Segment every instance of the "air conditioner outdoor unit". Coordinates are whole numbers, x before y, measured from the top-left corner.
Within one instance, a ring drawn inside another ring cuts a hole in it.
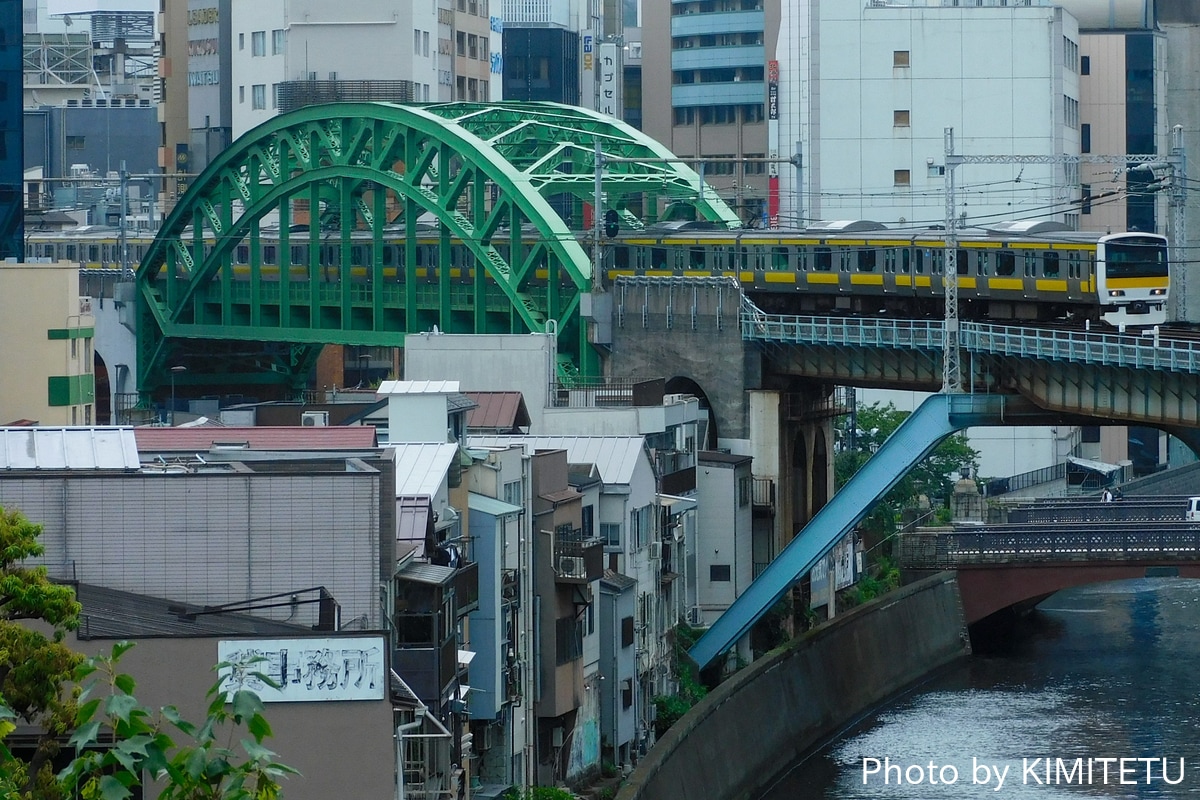
[[[586,571],[583,558],[579,556],[561,556],[559,560],[559,574],[568,577],[585,577]]]
[[[688,609],[688,624],[694,626],[699,626],[702,622],[703,619],[701,610],[697,605]]]
[[[326,411],[310,411],[308,412],[302,412],[301,422],[302,426],[309,427],[323,427],[329,425],[329,413]]]
[[[662,542],[651,542],[649,545],[649,558],[657,560],[662,558]]]

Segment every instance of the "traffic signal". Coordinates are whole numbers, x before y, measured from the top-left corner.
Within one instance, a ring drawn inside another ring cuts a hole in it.
[[[620,230],[620,220],[617,210],[610,209],[605,213],[604,222],[604,232],[606,237],[613,238],[617,236]]]

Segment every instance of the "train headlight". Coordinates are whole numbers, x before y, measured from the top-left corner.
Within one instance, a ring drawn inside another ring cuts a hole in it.
[[[1124,290],[1109,290],[1108,294],[1111,297],[1121,297],[1125,296]]]
[[[1167,293],[1165,288],[1157,288],[1150,291],[1151,296],[1163,296]]]

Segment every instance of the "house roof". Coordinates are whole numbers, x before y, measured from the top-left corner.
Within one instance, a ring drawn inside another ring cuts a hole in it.
[[[133,429],[139,453],[187,452],[202,452],[225,446],[257,450],[347,450],[376,448],[375,428],[370,426],[273,426],[217,427],[202,426],[198,427],[141,427]]]
[[[412,394],[450,394],[459,392],[460,381],[450,381],[446,380],[436,381],[394,381],[383,381],[376,391],[377,396]]]
[[[602,436],[582,437],[560,436],[498,436],[468,436],[468,444],[473,447],[505,447],[515,444],[524,444],[527,453],[543,450],[563,449],[567,451],[567,459],[570,464],[595,464],[601,479],[606,485],[628,485],[631,481],[639,459],[648,459],[643,436]]]
[[[432,497],[437,493],[458,450],[457,443],[401,443],[393,446],[396,469],[396,495],[421,495]]]
[[[135,470],[141,467],[133,428],[113,427],[2,427],[0,431],[0,470],[40,470],[63,469],[88,470]]]
[[[158,598],[85,584],[76,586],[76,596],[82,607],[79,637],[89,639],[175,637],[198,637],[232,635],[283,635],[294,636],[301,632],[311,634],[311,628],[238,613],[213,613],[184,617],[185,612],[199,612],[201,608]]]
[[[466,392],[478,407],[467,414],[467,429],[482,429],[500,431],[512,431],[517,428],[527,427],[532,423],[521,392],[511,391],[494,391],[490,392]]]
[[[520,513],[522,508],[485,495],[470,492],[468,496],[468,507],[471,511],[475,511],[495,517],[500,517]]]
[[[600,581],[602,588],[610,588],[622,592],[637,585],[637,582],[635,578],[616,572],[610,569],[606,569],[603,574]]]

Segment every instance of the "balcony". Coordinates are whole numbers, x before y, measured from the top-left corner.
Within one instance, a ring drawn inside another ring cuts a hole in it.
[[[775,512],[776,500],[775,484],[773,480],[768,478],[752,478],[752,503],[754,513],[769,516],[773,516]]]
[[[688,47],[673,50],[671,56],[671,67],[674,71],[722,68],[755,67],[761,68],[766,62],[765,49],[763,45],[740,45],[736,46]]]
[[[672,86],[672,106],[679,107],[717,105],[731,105],[761,103],[765,102],[766,88],[764,81],[732,81],[721,82],[678,84]]]
[[[586,584],[599,579],[603,574],[603,543],[599,538],[584,539],[580,529],[576,529],[568,536],[556,536],[554,545],[553,562],[556,582],[568,584]]]
[[[762,32],[765,27],[765,13],[761,10],[718,12],[676,15],[671,17],[671,37],[681,37],[749,32],[749,33]]]

